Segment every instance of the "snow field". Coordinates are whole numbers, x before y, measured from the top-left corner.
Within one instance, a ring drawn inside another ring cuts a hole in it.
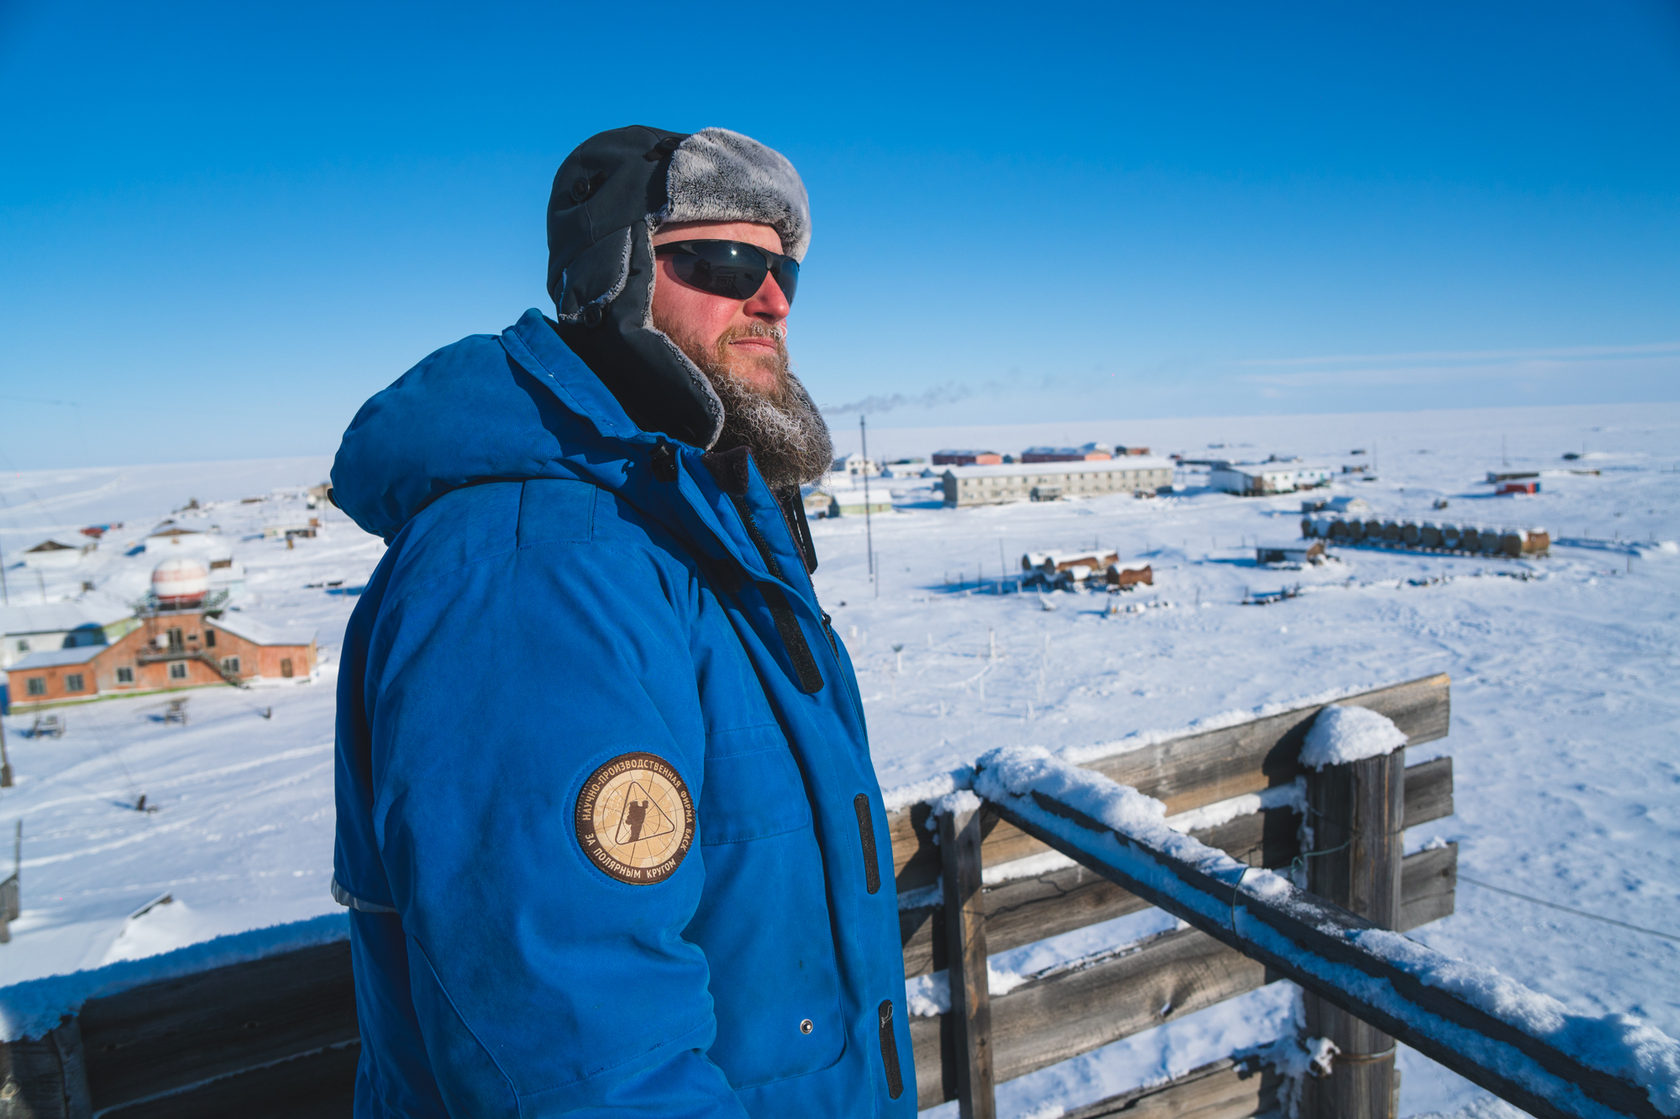
[[[1456,915],[1411,934],[1435,949],[1499,970],[1585,1016],[1634,1013],[1670,1035],[1680,1034],[1680,942],[1668,937],[1680,915],[1680,551],[1680,406],[1653,406],[1034,425],[994,434],[870,431],[877,458],[956,445],[1135,441],[1193,457],[1291,452],[1325,465],[1379,461],[1377,482],[1338,481],[1331,493],[1363,496],[1379,515],[1548,529],[1557,543],[1550,558],[1516,561],[1333,548],[1339,562],[1287,572],[1253,566],[1254,543],[1298,539],[1299,498],[1243,499],[1199,490],[1197,472],[1181,471],[1184,493],[945,511],[922,479],[884,479],[901,510],[871,523],[880,578],[870,579],[861,517],[815,522],[818,591],[857,663],[880,781],[898,803],[951,789],[949,775],[997,746],[1037,745],[1067,759],[1442,671],[1453,676],[1452,733],[1414,754],[1454,756],[1457,814],[1410,833],[1407,847],[1458,841],[1461,875]],[[125,543],[195,495],[246,567],[249,614],[316,626],[323,658],[321,678],[300,686],[192,691],[188,727],[155,722],[161,696],[61,707],[71,729],[63,739],[28,739],[29,714],[4,720],[18,787],[0,791],[0,834],[24,820],[23,915],[0,954],[0,985],[231,932],[330,912],[332,673],[353,597],[311,583],[365,580],[381,547],[328,509],[321,538],[283,545],[250,537],[326,473],[323,460],[27,473],[0,478],[0,537],[12,596],[32,591],[35,576],[10,565],[21,548],[92,522],[126,522],[85,562],[101,590],[143,589],[150,557],[122,557]],[[1295,1000],[1271,987],[1000,1088],[1000,1114],[1048,1116],[1290,1032]],[[974,581],[1016,571],[1023,551],[1077,551],[1095,545],[1153,565],[1156,584],[1124,595],[974,593]],[[1446,1071],[1403,1050],[1402,1114],[1488,1118],[1512,1112]],[[994,957],[1001,983],[1158,929],[1156,921]],[[1501,435],[1512,467],[1544,470],[1540,495],[1494,499],[1482,476],[1501,465]],[[1249,593],[1300,585],[1301,595],[1270,606],[1242,606]],[[130,922],[127,916],[167,891],[175,899]],[[1480,882],[1567,907],[1567,913],[1476,884]],[[42,578],[49,595],[73,591],[53,573]],[[130,808],[141,791],[157,813]]]

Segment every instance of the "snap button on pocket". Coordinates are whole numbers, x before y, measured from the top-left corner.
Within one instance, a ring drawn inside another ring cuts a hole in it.
[[[814,1024],[812,1020],[807,1018],[802,1020],[799,1027],[802,1034],[808,1035],[812,1033],[814,1029]]]

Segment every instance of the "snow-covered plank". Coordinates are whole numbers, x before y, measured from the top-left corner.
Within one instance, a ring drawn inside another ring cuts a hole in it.
[[[1622,1014],[1590,1019],[1493,971],[1444,956],[1296,889],[1278,875],[1245,866],[1165,826],[1160,803],[1036,751],[1017,748],[995,751],[981,759],[975,788],[1017,825],[1158,904],[1203,931],[1376,1025],[1432,1059],[1543,1119],[1632,1116],[1644,1119],[1680,1115],[1680,1044],[1644,1022]]]

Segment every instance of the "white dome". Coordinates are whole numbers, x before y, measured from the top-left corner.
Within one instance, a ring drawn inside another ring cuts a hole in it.
[[[185,558],[175,558],[159,563],[152,575],[152,590],[160,605],[187,605],[202,601],[209,589],[209,577],[207,569],[196,560]]]

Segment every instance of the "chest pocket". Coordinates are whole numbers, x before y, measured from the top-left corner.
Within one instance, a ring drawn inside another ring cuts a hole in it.
[[[710,1055],[735,1087],[742,1088],[816,1071],[838,1062],[845,1046],[834,929],[827,900],[826,878],[802,774],[779,727],[771,724],[711,736],[698,815],[698,837],[705,870],[704,896],[686,935],[706,953],[718,1030]]]

